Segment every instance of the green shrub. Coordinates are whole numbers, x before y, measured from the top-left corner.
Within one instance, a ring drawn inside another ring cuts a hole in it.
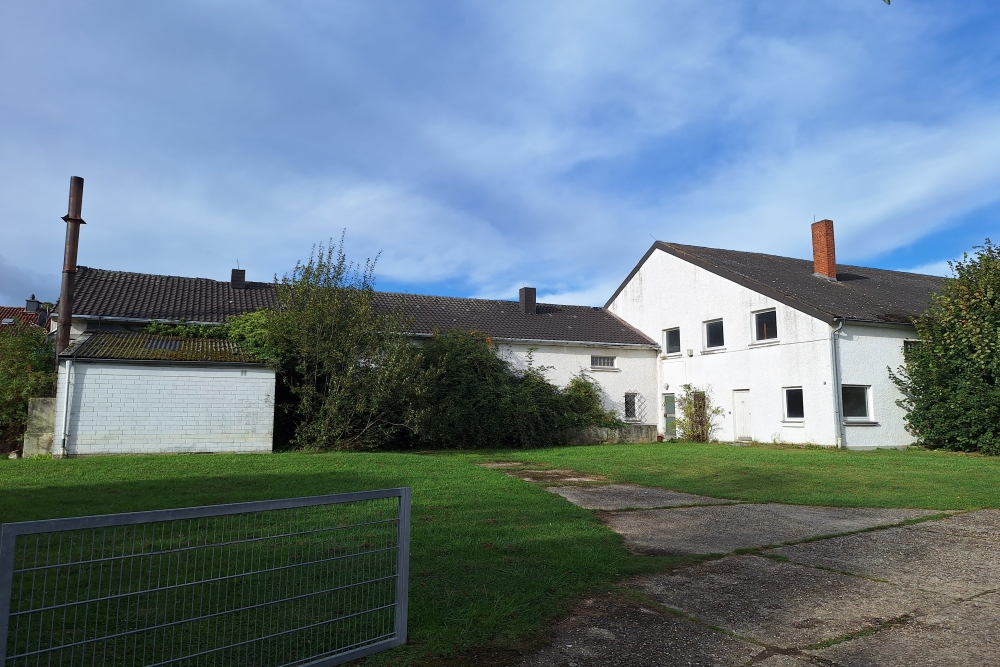
[[[683,392],[677,399],[678,413],[676,417],[676,426],[683,439],[694,442],[709,442],[713,440],[714,434],[718,427],[716,419],[724,413],[723,409],[712,404],[711,395],[708,389],[700,389],[688,384],[682,385]]]
[[[919,340],[906,351],[904,365],[890,374],[905,397],[897,403],[907,410],[906,420],[909,429],[925,447],[1000,455],[1000,283],[1000,250],[987,239],[974,256],[951,263],[954,279],[946,281],[942,289],[933,299],[927,313],[914,322]]]
[[[225,339],[229,337],[229,325],[224,323],[216,325],[211,324],[173,323],[151,322],[142,329],[142,333],[189,338],[206,338]]]
[[[8,452],[20,449],[26,424],[29,398],[54,396],[56,375],[54,371],[55,361],[54,345],[46,341],[45,331],[41,328],[24,326],[19,320],[12,325],[5,325],[0,332],[0,452]]]

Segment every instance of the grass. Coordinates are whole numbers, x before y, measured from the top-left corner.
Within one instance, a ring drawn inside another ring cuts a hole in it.
[[[520,461],[543,467],[603,475],[612,480],[743,501],[855,507],[953,509],[1000,508],[1000,458],[915,449],[860,452],[816,447],[805,448],[779,445],[728,446],[720,444],[658,443],[646,445],[611,445],[493,453],[492,460]]]
[[[476,649],[511,649],[540,634],[547,623],[561,616],[584,591],[606,590],[628,574],[653,571],[684,560],[636,558],[623,549],[620,537],[604,528],[591,512],[580,509],[539,487],[472,464],[481,457],[468,454],[285,454],[265,455],[141,456],[54,460],[0,461],[0,521],[11,521],[210,504],[404,486],[413,487],[409,645],[371,659],[374,664],[437,664],[443,658]]]
[[[620,537],[605,529],[595,516],[538,487],[473,464],[489,460],[521,461],[536,466],[605,475],[609,479],[737,500],[842,506],[971,509],[1000,506],[1000,459],[916,450],[860,452],[761,445],[748,447],[666,443],[646,445],[615,445],[507,452],[453,453],[374,453],[102,457],[85,459],[0,461],[0,521],[13,521],[287,497],[402,486],[413,487],[413,510],[409,645],[369,660],[376,664],[475,664],[492,650],[516,649],[541,636],[547,624],[561,616],[581,594],[607,590],[626,575],[659,570],[691,560],[633,557],[624,550]]]

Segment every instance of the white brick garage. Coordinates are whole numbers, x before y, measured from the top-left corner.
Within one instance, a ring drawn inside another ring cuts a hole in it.
[[[165,343],[169,347],[149,349],[146,345],[165,345],[164,340],[138,334],[98,334],[75,346],[60,360],[55,421],[54,454],[69,456],[116,454],[223,452],[268,452],[272,450],[275,383],[275,373],[262,365],[250,362],[226,341],[189,340]],[[115,359],[107,356],[173,356],[187,359]]]

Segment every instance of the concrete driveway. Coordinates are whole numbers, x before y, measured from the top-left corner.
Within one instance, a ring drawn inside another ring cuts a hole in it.
[[[597,511],[607,526],[623,535],[629,548],[640,554],[718,554],[702,563],[624,582],[626,592],[586,600],[554,628],[550,645],[519,663],[523,667],[723,665],[800,666],[1000,666],[1000,510],[944,514],[932,511],[837,508],[742,503],[636,486],[572,482],[548,488],[576,504]],[[559,476],[535,471],[510,471],[516,476],[543,484],[561,483]]]

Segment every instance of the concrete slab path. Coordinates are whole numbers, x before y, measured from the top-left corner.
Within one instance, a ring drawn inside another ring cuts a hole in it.
[[[586,600],[552,630],[552,643],[519,663],[521,667],[559,666],[580,667],[604,666],[749,665],[768,667],[929,666],[993,667],[1000,664],[1000,511],[990,510],[950,515],[928,510],[811,507],[741,503],[631,485],[595,484],[598,480],[566,470],[550,476],[533,473],[522,477],[543,484],[562,484],[548,489],[578,505],[598,511],[608,527],[622,534],[633,552],[648,554],[721,554],[699,564],[632,579],[623,584],[634,593],[602,596]],[[572,478],[584,479],[586,485],[573,486]]]

